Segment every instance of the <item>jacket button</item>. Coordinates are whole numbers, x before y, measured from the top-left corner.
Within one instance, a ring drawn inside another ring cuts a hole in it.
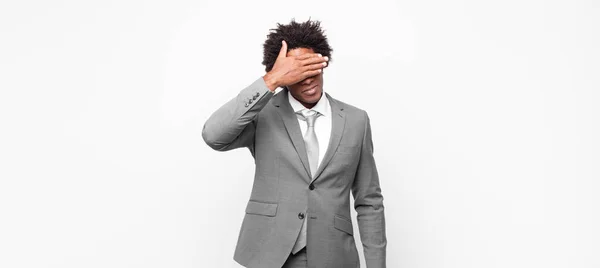
[[[249,105],[249,103],[245,103],[245,105],[243,106],[248,107]]]
[[[298,218],[300,219],[304,219],[305,215],[305,214],[301,212],[301,213],[298,214]]]
[[[311,191],[315,189],[315,188],[314,184],[310,184],[309,187],[309,188]]]
[[[258,99],[257,98],[256,94],[255,97],[254,95],[252,99],[254,100]]]
[[[256,98],[260,96],[260,95],[257,91],[255,95],[254,95]]]

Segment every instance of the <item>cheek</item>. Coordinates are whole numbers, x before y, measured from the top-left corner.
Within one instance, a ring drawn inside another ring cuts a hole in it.
[[[293,86],[287,86],[288,89],[293,96],[298,96],[300,91],[299,91],[297,87]]]

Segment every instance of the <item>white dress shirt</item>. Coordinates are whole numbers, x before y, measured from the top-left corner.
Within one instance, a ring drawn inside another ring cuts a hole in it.
[[[294,98],[288,90],[288,96],[289,102],[292,108],[295,113],[307,109],[317,111],[323,115],[317,117],[315,121],[315,133],[318,141],[319,149],[318,165],[320,165],[323,159],[328,147],[331,134],[332,124],[331,107],[329,101],[323,91],[321,98],[313,108],[308,109],[302,105],[299,101]],[[306,132],[308,127],[306,122],[298,118],[298,122],[300,126],[302,137]]]

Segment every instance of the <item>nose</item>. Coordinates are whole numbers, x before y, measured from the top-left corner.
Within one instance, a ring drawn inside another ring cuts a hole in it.
[[[304,85],[309,85],[313,82],[314,78],[315,77],[307,77],[309,78],[305,78],[301,83]]]

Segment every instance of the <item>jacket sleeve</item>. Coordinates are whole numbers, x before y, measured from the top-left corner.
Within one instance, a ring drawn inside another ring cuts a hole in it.
[[[352,188],[352,192],[354,199],[354,207],[357,212],[357,220],[359,228],[360,236],[363,246],[365,259],[367,268],[386,268],[386,251],[387,241],[386,237],[383,198],[381,191],[378,174],[373,154],[374,151],[371,133],[370,120],[367,113],[365,111],[365,130],[363,138],[358,167]]]
[[[245,88],[235,97],[216,110],[208,119],[203,126],[202,136],[207,145],[213,149],[219,151],[226,151],[242,147],[248,147],[253,155],[254,155],[254,138],[256,126],[256,119],[258,114],[275,94],[269,90],[262,76]]]

